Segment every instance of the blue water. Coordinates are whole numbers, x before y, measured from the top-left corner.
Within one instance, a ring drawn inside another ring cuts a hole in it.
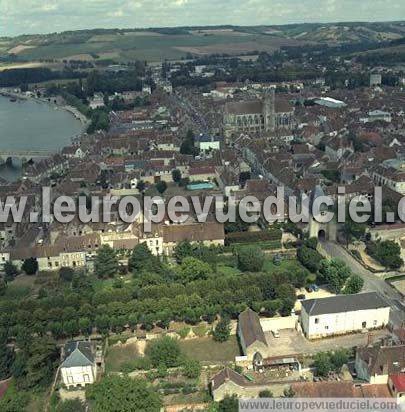
[[[0,96],[0,150],[38,150],[57,151],[71,142],[71,138],[78,134],[82,131],[82,124],[70,113],[64,110],[56,108],[51,105],[33,100],[22,100],[15,102],[11,102],[9,98]],[[18,168],[9,168],[4,166],[0,168],[0,176],[8,180],[15,180],[20,176],[21,170]]]
[[[190,184],[185,187],[189,190],[206,190],[213,189],[215,186],[213,184],[209,183],[196,183],[194,184]]]

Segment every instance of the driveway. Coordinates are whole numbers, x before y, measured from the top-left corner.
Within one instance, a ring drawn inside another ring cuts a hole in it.
[[[266,332],[265,335],[268,345],[271,349],[269,356],[279,356],[297,354],[311,354],[324,351],[335,350],[341,348],[349,348],[366,345],[368,340],[368,333],[360,333],[322,339],[323,340],[309,341],[300,333],[293,329],[284,329],[279,331],[280,337],[275,339],[271,332]],[[388,331],[384,329],[371,332],[370,334],[373,342],[390,335]]]
[[[364,281],[363,291],[368,292],[372,291],[379,292],[391,307],[390,320],[396,327],[400,327],[405,321],[405,310],[401,304],[402,296],[392,287],[383,280],[368,270],[363,266],[349,253],[341,246],[333,242],[322,242],[322,246],[324,250],[330,257],[339,259],[343,261],[351,268],[352,272],[361,276]]]

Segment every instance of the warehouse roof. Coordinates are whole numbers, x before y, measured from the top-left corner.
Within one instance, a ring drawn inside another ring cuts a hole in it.
[[[377,292],[371,292],[367,293],[363,293],[350,295],[339,295],[325,298],[315,299],[311,299],[302,301],[302,306],[310,316],[317,315],[365,310],[375,309],[389,307],[389,305]]]

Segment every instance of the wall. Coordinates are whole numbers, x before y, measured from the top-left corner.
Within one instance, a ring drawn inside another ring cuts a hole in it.
[[[87,366],[83,367],[61,368],[61,373],[64,384],[69,388],[74,386],[79,385],[85,386],[86,384],[90,384],[94,382],[96,377],[96,368],[91,366]],[[88,381],[85,381],[84,376],[88,374]],[[70,377],[74,379],[69,381],[69,380]]]
[[[343,334],[364,329],[361,323],[366,322],[366,329],[376,329],[387,325],[389,321],[389,317],[390,307],[377,309],[356,311],[354,312],[344,312],[331,314],[327,314],[309,317],[309,325],[305,320],[305,314],[304,316],[302,325],[305,333],[308,338],[318,338],[338,334]],[[316,323],[316,319],[318,319],[318,323]]]
[[[274,396],[277,397],[282,396],[285,389],[289,389],[292,382],[284,382],[270,383],[259,385],[254,385],[242,387],[237,385],[233,381],[228,381],[218,388],[213,394],[214,401],[218,402],[228,395],[229,396],[235,395],[240,398],[257,398],[260,392],[264,390],[268,390],[272,391]]]

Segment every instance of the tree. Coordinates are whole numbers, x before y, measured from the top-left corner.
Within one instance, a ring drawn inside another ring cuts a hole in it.
[[[2,296],[6,293],[7,287],[7,283],[4,281],[6,280],[0,279],[0,296]]]
[[[56,346],[56,342],[52,339],[46,336],[33,339],[31,345],[24,350],[17,353],[15,361],[12,368],[13,375],[16,380],[17,387],[22,389],[43,388],[49,385],[52,380],[57,363],[59,360],[59,352]]]
[[[304,245],[304,246],[301,247],[297,249],[297,257],[301,264],[306,267],[309,271],[315,273],[319,270],[320,262],[322,261],[323,257],[315,250],[311,248]]]
[[[180,147],[180,152],[181,154],[194,155],[198,152],[197,151],[195,147],[195,139],[193,131],[190,128],[182,142],[181,146]]]
[[[5,280],[7,282],[13,281],[15,277],[19,274],[19,272],[17,268],[12,262],[8,261],[4,264]]]
[[[71,282],[73,279],[74,274],[74,270],[72,268],[68,267],[61,267],[59,271],[59,278],[66,282]]]
[[[229,318],[224,316],[225,317],[222,317],[213,331],[213,339],[216,341],[220,342],[224,342],[228,340],[230,336],[230,322]]]
[[[187,377],[191,379],[198,379],[201,373],[201,365],[199,361],[192,359],[186,359],[183,361],[182,368],[182,374]]]
[[[345,349],[339,349],[341,350],[337,350],[332,353],[330,353],[330,360],[333,365],[335,369],[335,371],[339,371],[342,367],[344,365],[349,361],[349,355],[347,350]]]
[[[343,229],[345,236],[347,244],[348,245],[351,241],[356,239],[360,239],[364,236],[366,228],[365,224],[356,223],[348,216],[344,225]]]
[[[130,412],[136,412],[140,411],[151,412],[157,412],[161,409],[162,403],[157,391],[150,386],[144,379],[132,379],[127,376],[107,375],[97,382],[87,388],[86,393],[86,398],[92,402],[92,410],[95,412],[119,412],[123,411]]]
[[[259,395],[259,398],[273,398],[274,395],[273,394],[270,390],[262,390],[264,391],[260,391],[258,395]]]
[[[148,247],[146,243],[139,244],[133,249],[128,261],[128,269],[134,273],[137,272],[160,272],[161,268],[161,264],[158,258],[152,254]]]
[[[149,343],[146,349],[146,354],[151,360],[153,366],[158,367],[159,365],[163,365],[167,367],[166,368],[179,366],[180,362],[180,358],[181,352],[178,343],[175,339],[166,336],[161,338],[153,340]]]
[[[284,390],[284,397],[289,398],[293,398],[295,395],[295,393],[291,386],[289,388]]]
[[[237,253],[238,267],[241,271],[255,272],[259,272],[263,268],[264,260],[264,254],[262,250],[258,247],[254,246],[246,246],[240,248]]]
[[[180,170],[176,169],[175,168],[172,172],[172,178],[175,183],[180,183],[181,179],[182,179],[182,175]]]
[[[304,246],[314,250],[317,250],[318,243],[318,239],[315,237],[311,237],[313,238],[306,239],[304,242]]]
[[[60,402],[56,409],[56,412],[84,412],[86,411],[86,407],[85,405],[80,399],[76,398],[77,399],[70,399],[63,401]]]
[[[346,365],[349,359],[348,352],[346,349],[340,349],[333,352],[321,352],[316,354],[314,358],[314,365],[317,370],[317,374],[324,377],[328,375],[332,371],[338,372],[345,363]]]
[[[27,258],[29,259],[25,259],[22,265],[21,269],[28,275],[34,275],[37,273],[38,269],[38,263],[36,259],[34,258]]]
[[[165,181],[161,180],[162,181],[157,182],[155,186],[157,190],[160,194],[162,194],[166,191],[167,187],[167,183]]]
[[[7,346],[7,337],[5,332],[1,332],[0,337],[0,380],[3,380],[9,378],[11,374],[11,370],[12,364],[14,360],[14,353],[13,349]]]
[[[26,392],[17,390],[13,382],[7,389],[7,390],[3,396],[0,400],[0,410],[3,412],[16,412],[25,411],[28,404],[30,400],[30,394]]]
[[[188,283],[195,280],[206,279],[213,273],[212,269],[210,265],[200,260],[193,257],[185,257],[182,262],[179,268],[179,275],[183,283]]]
[[[324,377],[328,375],[330,371],[334,370],[334,366],[332,363],[328,354],[329,353],[321,352],[315,355],[314,361],[314,365],[316,369],[318,377],[319,376],[320,376]]]
[[[173,254],[173,255],[179,265],[182,262],[185,257],[188,257],[193,255],[193,247],[189,241],[185,240],[178,243],[177,244],[174,249]]]
[[[227,395],[218,403],[218,412],[238,412],[239,410],[239,403],[238,399],[235,395],[231,396]]]
[[[346,283],[346,284],[343,291],[344,294],[354,294],[359,293],[362,289],[364,285],[364,280],[359,275],[355,274],[351,276],[350,276]]]
[[[323,282],[329,284],[329,288],[335,293],[340,293],[346,281],[351,275],[351,271],[349,267],[342,261],[337,259],[332,259],[330,260],[324,259],[320,262],[319,273],[319,279]]]
[[[94,265],[94,269],[97,276],[102,279],[112,278],[116,275],[119,269],[119,265],[117,256],[115,251],[108,245],[104,245],[98,250]]]
[[[403,262],[401,258],[401,250],[400,245],[393,241],[387,240],[386,241],[368,242],[366,250],[369,255],[371,256],[384,266],[391,269],[398,269],[402,266]]]

